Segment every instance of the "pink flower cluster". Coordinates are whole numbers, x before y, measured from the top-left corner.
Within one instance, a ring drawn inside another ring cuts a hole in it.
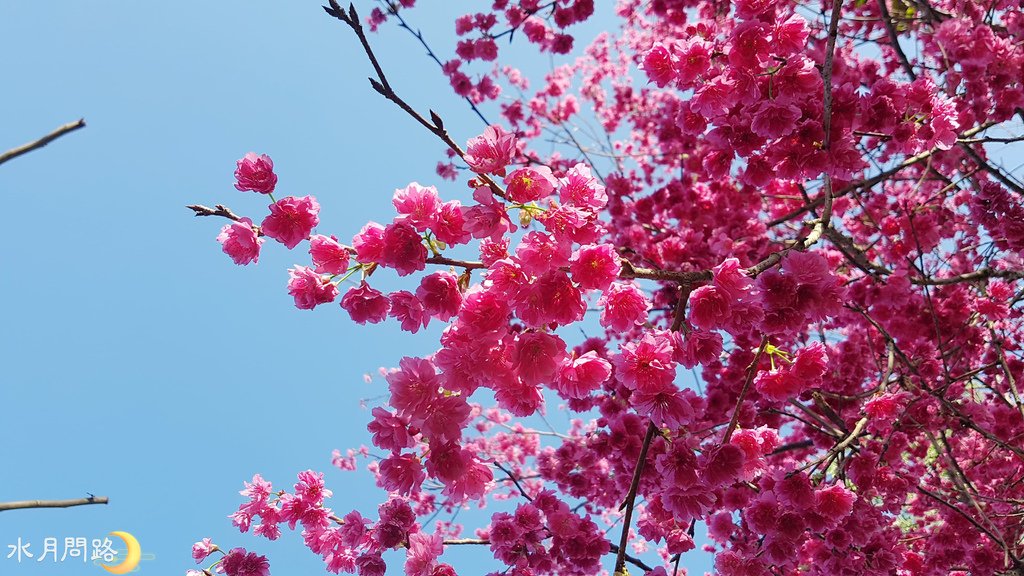
[[[599,559],[609,551],[609,543],[602,535],[597,525],[587,517],[582,517],[572,512],[567,504],[559,499],[549,490],[537,495],[531,503],[519,505],[512,514],[502,512],[493,515],[488,533],[490,547],[496,558],[515,570],[516,574],[545,573],[561,570],[569,574],[593,574],[600,570]]]
[[[442,552],[441,534],[428,535],[420,531],[413,508],[402,498],[392,498],[378,508],[379,519],[375,524],[355,510],[339,519],[324,503],[333,493],[324,487],[323,474],[306,471],[299,474],[293,493],[283,491],[273,492],[271,484],[256,475],[240,494],[249,498],[232,517],[241,532],[247,532],[253,519],[258,517],[261,521],[254,530],[256,534],[274,540],[282,534],[279,525],[286,523],[292,531],[300,524],[306,546],[324,559],[327,570],[333,573],[358,573],[362,576],[384,576],[387,565],[381,556],[384,551],[398,547],[408,548],[404,573],[414,576],[445,576],[452,573],[450,566],[438,563],[437,558]],[[269,566],[265,557],[237,548],[227,553],[217,566],[218,572],[233,576],[269,576]],[[199,564],[219,548],[207,538],[193,545],[193,556]]]
[[[759,372],[755,379],[754,384],[757,391],[767,398],[781,402],[800,395],[804,391],[820,385],[828,367],[828,356],[825,346],[819,342],[815,342],[797,352],[791,363],[784,364],[772,370]]]

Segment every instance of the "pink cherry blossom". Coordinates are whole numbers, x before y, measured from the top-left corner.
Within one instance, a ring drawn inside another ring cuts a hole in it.
[[[608,201],[606,187],[600,183],[586,164],[578,163],[571,167],[559,181],[558,191],[560,200],[564,203],[573,205],[580,208],[596,211],[603,209]]]
[[[262,221],[261,228],[265,235],[280,242],[290,249],[309,237],[311,231],[319,222],[318,214],[321,206],[313,196],[306,196],[299,198],[290,196],[281,199],[270,205],[270,214]]]
[[[339,293],[336,285],[310,268],[303,266],[296,266],[289,270],[288,292],[293,296],[297,309],[314,309],[317,305],[333,302]]]
[[[248,218],[242,218],[238,221],[224,226],[217,237],[217,241],[222,244],[222,251],[229,256],[235,264],[244,265],[251,263],[258,263],[260,250],[264,240],[258,236],[252,225],[252,221]]]
[[[425,310],[422,302],[412,293],[403,290],[395,292],[389,295],[388,299],[390,303],[389,315],[397,319],[404,331],[415,333],[429,324],[430,314]]]
[[[395,269],[401,277],[425,269],[425,261],[427,257],[427,250],[420,236],[412,226],[401,222],[397,222],[385,227],[381,240],[380,264]]]
[[[200,541],[195,543],[192,548],[192,555],[196,563],[200,563],[207,558],[210,554],[219,549],[217,546],[212,543],[210,538],[204,538]]]
[[[470,231],[466,229],[465,215],[460,202],[455,199],[444,203],[439,207],[437,215],[432,227],[435,237],[446,244],[452,246],[466,243],[471,239]]]
[[[663,334],[646,333],[640,340],[622,345],[620,353],[613,358],[613,363],[616,369],[616,376],[629,388],[637,390],[661,390],[671,384],[675,377],[675,364],[673,360],[673,349],[669,338]]]
[[[516,138],[515,134],[507,132],[499,125],[491,125],[479,136],[472,139],[467,143],[466,152],[464,159],[474,171],[481,173],[488,173],[504,177],[506,168],[511,162],[516,153]]]
[[[556,387],[560,393],[569,398],[583,398],[607,381],[611,373],[611,365],[606,359],[598,357],[594,351],[589,351],[579,356],[566,359],[559,371],[556,381]]]
[[[403,189],[396,190],[392,201],[399,215],[395,220],[410,224],[415,230],[422,232],[436,226],[438,213],[442,204],[437,191],[433,186],[424,187],[414,182]]]
[[[529,384],[551,383],[558,372],[558,368],[565,356],[566,345],[558,336],[540,332],[528,332],[518,336],[512,352],[512,359],[513,365],[522,381]]]
[[[1024,431],[1018,400],[1023,375],[1020,297],[1024,284],[1024,203],[1006,155],[1020,135],[1013,125],[1024,105],[1024,16],[1014,3],[932,2],[908,17],[888,2],[807,6],[785,1],[621,0],[611,7],[590,0],[491,2],[454,15],[457,39],[448,51],[411,25],[414,0],[399,0],[366,15],[370,30],[392,23],[432,48],[446,82],[482,117],[502,117],[461,149],[451,139],[459,123],[406,98],[398,68],[387,96],[446,145],[425,162],[444,178],[440,189],[409,183],[387,203],[386,188],[366,197],[384,211],[345,247],[326,234],[310,237],[311,268],[294,268],[296,302],[311,307],[330,295],[329,275],[362,275],[340,302],[357,323],[385,321],[412,333],[434,324],[416,357],[394,354],[381,383],[367,376],[365,397],[372,446],[333,451],[337,468],[366,470],[381,488],[377,519],[332,511],[347,495],[307,470],[290,491],[253,476],[229,522],[271,540],[290,530],[332,571],[380,576],[396,561],[410,574],[446,576],[464,572],[451,542],[476,545],[496,563],[479,572],[538,574],[644,573],[665,576],[692,564],[699,538],[721,576],[1011,574],[1023,553],[1015,503],[1024,500],[1024,467],[1014,450]],[[293,247],[313,232],[316,210],[274,206],[262,229],[245,220],[229,224],[218,239],[235,262],[257,261],[262,233]],[[249,155],[239,163],[239,187],[268,193],[276,180],[269,160]],[[619,22],[583,45],[576,29],[603,8]],[[573,54],[536,68],[528,56]],[[362,59],[374,39],[346,47]],[[327,11],[358,32],[345,11]],[[204,560],[213,548],[208,540],[196,544]],[[472,506],[484,514],[451,514]],[[388,350],[405,346],[399,332]],[[313,359],[309,370],[332,370]]]
[[[240,191],[252,191],[264,194],[272,194],[279,178],[273,171],[274,164],[270,157],[265,154],[260,155],[250,152],[237,161],[237,167],[234,174],[236,180],[235,188]]]
[[[558,268],[568,264],[571,251],[570,243],[560,242],[554,237],[541,231],[533,231],[525,235],[516,251],[516,256],[522,269],[529,274],[542,274],[554,268]]]
[[[585,289],[595,289],[605,291],[616,280],[621,269],[620,259],[616,253],[613,246],[609,244],[583,245],[571,255],[570,268],[573,280]]]
[[[462,294],[458,284],[458,280],[455,275],[448,272],[436,272],[425,276],[421,279],[420,284],[416,291],[416,295],[422,303],[425,312],[435,317],[445,323],[457,314],[462,302]]]
[[[252,552],[248,552],[242,548],[234,548],[228,552],[224,558],[222,559],[218,568],[227,576],[270,576],[269,563],[266,557]]]
[[[389,298],[364,282],[358,287],[348,290],[341,300],[340,304],[349,314],[353,321],[362,324],[370,323],[375,324],[383,321],[387,316],[390,306]]]
[[[520,168],[510,173],[505,177],[504,181],[507,186],[507,193],[510,200],[520,203],[526,203],[543,198],[551,194],[559,184],[548,167],[542,166]]]
[[[636,285],[624,283],[613,283],[603,294],[599,302],[603,308],[600,321],[603,326],[618,332],[625,332],[637,325],[646,321],[650,303],[648,299]]]
[[[661,43],[657,43],[648,51],[644,57],[642,68],[645,72],[650,80],[660,87],[664,87],[675,79],[675,64],[673,56],[670,49]]]
[[[728,319],[731,312],[731,299],[728,293],[716,286],[709,285],[699,287],[690,294],[690,321],[694,326],[706,330],[712,330],[722,327]]]
[[[310,253],[317,273],[326,274],[342,274],[347,271],[349,264],[349,251],[338,243],[336,239],[322,235],[313,235],[310,239]]]
[[[383,258],[384,244],[383,240],[384,230],[384,226],[374,222],[370,222],[364,226],[360,232],[353,237],[353,246],[355,250],[356,260],[361,263],[366,264],[374,263],[379,261]]]

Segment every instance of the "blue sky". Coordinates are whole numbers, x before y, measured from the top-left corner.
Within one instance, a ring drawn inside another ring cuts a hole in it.
[[[371,71],[349,30],[323,13],[317,2],[228,1],[163,4],[98,0],[90,2],[7,2],[0,4],[0,48],[6,56],[0,151],[34,139],[67,122],[84,116],[87,128],[0,167],[0,193],[8,203],[0,282],[0,435],[5,444],[0,476],[0,501],[107,495],[112,504],[61,510],[12,511],[0,514],[0,574],[101,574],[96,566],[7,560],[8,545],[23,537],[38,553],[44,537],[100,537],[113,530],[131,531],[149,556],[139,572],[172,575],[191,567],[190,544],[205,535],[226,546],[245,545],[269,556],[274,574],[323,574],[322,563],[291,534],[274,543],[238,533],[225,517],[239,504],[242,482],[256,473],[289,488],[296,472],[309,468],[326,471],[336,510],[372,513],[380,496],[368,474],[330,470],[330,451],[369,443],[361,400],[380,396],[381,383],[364,384],[363,374],[436,349],[437,327],[415,337],[399,333],[393,325],[356,328],[336,305],[310,312],[295,310],[285,290],[288,266],[308,262],[308,255],[267,244],[258,267],[235,267],[214,240],[223,221],[191,218],[185,203],[223,204],[258,221],[266,210],[261,197],[232,189],[234,161],[249,150],[272,154],[283,194],[316,195],[323,206],[320,231],[348,238],[368,220],[391,218],[390,193],[411,181],[440,184],[433,168],[444,151],[439,142],[370,90],[365,80]],[[459,142],[483,128],[408,34],[389,25],[371,38],[395,86],[418,108],[438,110]],[[409,14],[444,55],[453,51],[451,16],[473,3],[461,1]],[[484,572],[485,551],[460,551],[452,557],[464,574]],[[442,195],[461,193],[461,184],[443,184]],[[372,3],[358,3],[365,16]]]

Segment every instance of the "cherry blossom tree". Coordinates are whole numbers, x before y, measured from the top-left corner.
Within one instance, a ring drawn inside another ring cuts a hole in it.
[[[749,0],[620,0],[613,6],[588,0],[495,0],[453,22],[458,49],[445,60],[409,22],[415,0],[379,1],[366,18],[332,0],[325,12],[349,32],[372,66],[371,88],[448,146],[432,185],[410,184],[394,193],[391,210],[358,231],[317,231],[320,203],[315,197],[274,196],[279,184],[270,156],[250,152],[237,162],[237,190],[267,195],[269,212],[245,218],[224,205],[191,207],[197,215],[229,218],[217,239],[236,265],[256,264],[262,248],[281,243],[302,262],[290,270],[287,288],[299,310],[329,307],[352,325],[391,322],[411,333],[437,322],[444,328],[435,354],[395,358],[383,405],[373,408],[367,427],[382,458],[365,466],[382,490],[377,512],[368,518],[325,486],[322,473],[301,471],[293,488],[279,489],[258,475],[246,484],[233,524],[271,540],[296,531],[332,573],[385,574],[384,551],[400,550],[405,575],[455,575],[444,551],[459,544],[489,548],[496,573],[512,575],[683,574],[698,523],[706,527],[716,572],[722,576],[1024,574],[1024,424],[1021,302],[1024,298],[1024,186],[996,160],[998,150],[1024,139],[1024,10],[1010,0],[859,0],[816,2]],[[439,115],[409,105],[374,53],[372,30],[391,24],[414,33],[474,115],[501,114],[477,135],[452,136]],[[203,539],[192,550],[202,574],[269,575],[267,557]],[[507,40],[568,58],[540,79],[499,63]],[[613,11],[620,25],[582,45],[572,30],[599,9]],[[430,523],[435,515],[473,504],[494,509],[481,524]],[[573,426],[543,437],[525,421],[551,409],[569,412]],[[379,274],[396,274],[406,287],[388,294],[375,287]],[[576,327],[594,317],[603,333],[582,340]],[[351,470],[361,455],[351,451],[333,464]],[[452,198],[468,184],[472,197]]]

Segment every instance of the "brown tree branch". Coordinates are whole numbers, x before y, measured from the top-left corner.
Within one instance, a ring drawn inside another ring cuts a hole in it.
[[[241,217],[234,213],[227,207],[221,204],[217,204],[214,209],[206,206],[197,204],[195,205],[188,205],[185,207],[193,211],[195,216],[221,216],[237,222],[241,221]]]
[[[375,71],[377,78],[369,78],[372,88],[381,95],[395,104],[420,124],[440,139],[454,152],[461,158],[465,159],[465,151],[453,140],[444,127],[442,119],[431,110],[429,121],[414,109],[397,94],[391,86],[375,54],[370,46],[354,5],[350,4],[348,11],[343,10],[337,0],[329,0],[330,7],[324,6],[324,10],[331,16],[347,24],[357,36],[363,48]],[[505,191],[491,178],[487,175],[478,173],[478,177],[488,186],[495,195],[505,198]]]
[[[754,359],[747,368],[745,380],[738,397],[736,407],[730,421],[723,438],[722,445],[728,443],[738,424],[738,420],[743,401],[755,376],[760,360],[763,355],[768,344],[768,337],[764,334]]]
[[[32,151],[45,146],[51,142],[67,134],[86,126],[84,119],[79,120],[63,125],[52,132],[34,141],[12,149],[0,154],[0,164],[4,163]]]
[[[20,509],[41,508],[65,508],[85,505],[102,504],[109,504],[109,498],[104,496],[91,496],[86,498],[57,500],[32,500],[22,501],[0,502],[0,511]]]
[[[960,142],[960,146],[964,151],[976,164],[1009,188],[1019,195],[1024,196],[1024,187],[1011,179],[999,168],[992,165],[983,158],[968,144]]]
[[[426,51],[428,56],[443,70],[445,65],[440,60],[426,41],[420,29],[414,31],[411,26],[407,23],[393,3],[387,0],[381,0],[381,3],[385,5],[390,15],[396,19],[400,28],[404,29],[417,39],[422,46]],[[469,105],[471,109],[486,126],[491,124],[472,100],[468,97],[462,97]]]
[[[625,510],[623,523],[613,574],[617,576],[624,575],[625,549],[628,542],[630,525],[640,480],[646,460],[646,456],[654,435],[658,427],[651,421],[648,426],[626,499],[620,507],[620,511],[624,506]]]
[[[881,16],[881,19],[889,37],[890,45],[895,52],[901,63],[904,70],[912,80],[916,80],[916,75],[908,58],[899,43],[898,38],[898,33],[895,27],[887,6],[887,0],[877,0]]]

